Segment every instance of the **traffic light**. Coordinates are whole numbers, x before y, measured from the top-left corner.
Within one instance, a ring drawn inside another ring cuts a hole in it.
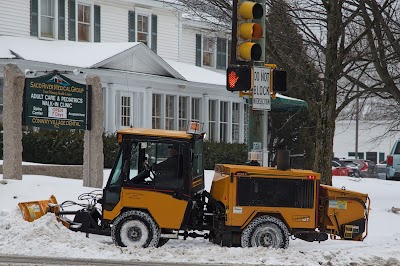
[[[237,37],[236,49],[237,61],[264,61],[264,49],[263,40],[265,20],[265,0],[252,1],[248,1],[238,0],[237,13],[237,21],[236,25]]]
[[[276,64],[264,64],[265,67],[270,68],[271,81],[270,90],[271,97],[274,99],[276,98],[276,92],[284,92],[287,90],[286,83],[287,78],[286,77],[286,71],[282,70],[278,70]]]
[[[246,65],[230,65],[227,69],[227,90],[230,91],[246,91],[252,89],[253,85],[253,74],[252,68]]]
[[[273,86],[273,91],[276,92],[284,92],[287,90],[286,85],[286,71],[275,69],[273,69],[272,74]]]

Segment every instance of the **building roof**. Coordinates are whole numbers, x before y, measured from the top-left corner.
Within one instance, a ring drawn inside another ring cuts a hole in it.
[[[215,85],[219,87],[226,85],[226,75],[210,70],[185,63],[177,62],[170,60],[165,60],[152,51],[151,49],[142,43],[136,42],[112,43],[88,43],[68,41],[51,41],[39,40],[35,38],[26,38],[6,36],[0,36],[0,59],[19,59],[68,66],[75,68],[96,69],[108,69],[148,74],[174,78],[191,82]],[[283,95],[277,94],[277,98],[271,101],[272,107],[272,111],[294,111],[307,108],[307,103],[302,100],[288,97]]]
[[[215,72],[204,68],[188,64],[187,63],[175,62],[171,60],[166,60],[166,62],[182,75],[186,80],[193,82],[205,83],[219,85],[226,86],[226,75]]]
[[[25,38],[5,36],[0,36],[0,59],[22,59],[26,60],[88,69],[101,68],[135,72],[170,77],[185,80],[175,69],[170,66],[160,57],[154,53],[145,44],[138,42],[108,43],[87,43],[83,42],[61,41],[60,40],[52,41],[39,40],[35,38]]]

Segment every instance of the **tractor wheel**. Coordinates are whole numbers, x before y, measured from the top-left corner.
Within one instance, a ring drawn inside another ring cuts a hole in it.
[[[160,238],[160,239],[158,243],[157,247],[160,247],[166,244],[169,240],[169,238]]]
[[[160,239],[160,233],[161,231],[158,226],[150,215],[144,212],[140,211],[132,210],[134,211],[128,211],[122,214],[114,221],[111,231],[112,238],[115,244],[124,247],[157,247]]]
[[[280,220],[274,217],[265,215],[266,216],[261,216],[255,219],[243,230],[241,238],[241,243],[242,247],[254,247],[281,248],[287,248],[289,244],[289,232],[285,224]]]

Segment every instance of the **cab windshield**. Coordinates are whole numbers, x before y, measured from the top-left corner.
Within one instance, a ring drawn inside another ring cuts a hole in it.
[[[124,161],[124,173],[126,176],[124,179],[128,186],[152,186],[156,188],[183,188],[184,184],[184,178],[188,173],[184,170],[189,168],[189,161],[184,159],[188,152],[187,143],[173,142],[138,142],[130,141],[124,150],[125,154],[122,156]],[[188,159],[190,156],[186,156]]]

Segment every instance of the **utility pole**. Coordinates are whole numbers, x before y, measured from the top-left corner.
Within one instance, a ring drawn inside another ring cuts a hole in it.
[[[355,117],[356,121],[355,136],[355,159],[359,159],[358,156],[358,142],[359,124],[359,98],[357,95],[356,101],[356,110]],[[359,93],[359,87],[357,84],[357,94]]]

